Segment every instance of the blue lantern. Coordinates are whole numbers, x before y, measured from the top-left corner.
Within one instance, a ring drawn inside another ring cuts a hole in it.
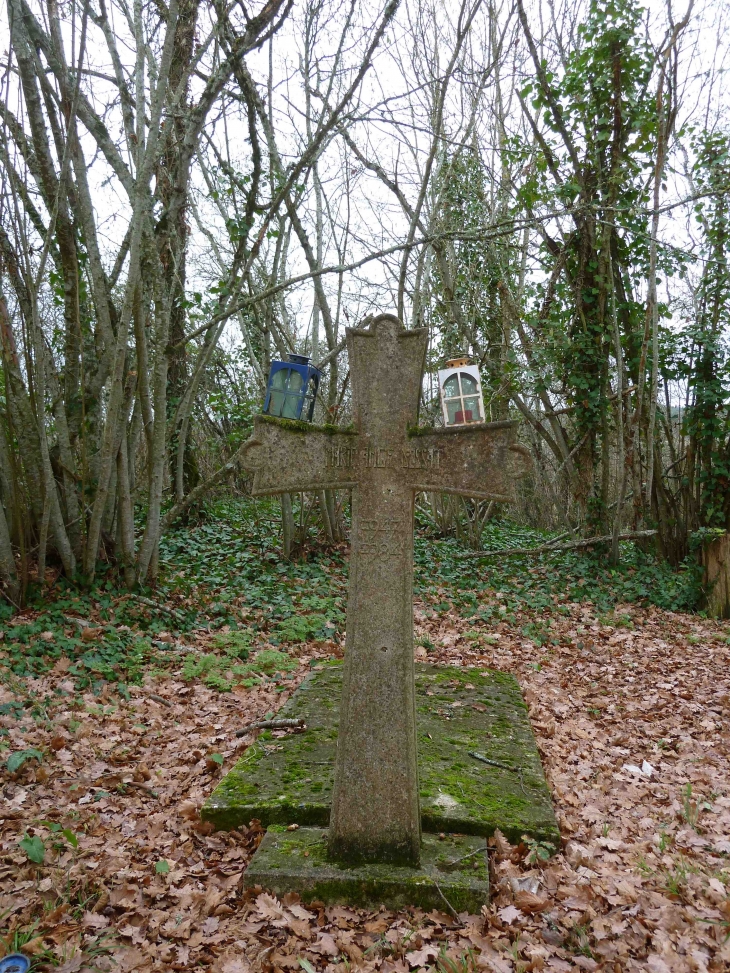
[[[312,421],[314,406],[321,374],[317,368],[310,364],[310,358],[304,355],[290,354],[287,361],[273,361],[271,365],[263,410],[264,414],[288,419]]]

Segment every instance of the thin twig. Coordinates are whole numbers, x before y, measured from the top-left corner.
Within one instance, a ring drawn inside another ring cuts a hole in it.
[[[519,773],[519,768],[488,758],[483,755],[476,752],[469,751],[468,755],[479,761],[489,765],[510,771],[514,773]]]
[[[488,765],[507,770],[518,775],[520,785],[523,795],[528,796],[525,790],[522,774],[522,769],[493,760],[475,752],[468,752],[468,755]]]
[[[465,855],[453,860],[448,862],[447,865],[450,866],[454,865],[480,854],[488,854],[488,848],[486,845],[482,848],[479,848]]]
[[[5,588],[0,588],[0,592],[8,601],[12,606],[16,608],[18,612],[22,611],[21,607],[16,603],[4,589]]]
[[[78,783],[97,790],[103,790],[101,783],[116,789],[129,787],[139,789],[144,791],[154,798],[159,798],[158,792],[148,785],[140,782],[123,780],[121,774],[110,772],[101,775],[93,782],[84,777],[53,777],[53,781]]]
[[[256,729],[291,729],[300,731],[306,729],[306,724],[303,718],[283,718],[279,719],[271,719],[254,722],[235,732],[235,737],[242,737]]]
[[[588,538],[557,545],[550,543],[536,547],[526,548],[499,549],[488,551],[462,552],[455,556],[462,558],[483,559],[497,556],[524,555],[559,552],[589,547],[601,543],[608,543],[613,541],[612,535],[605,535]],[[618,540],[631,540],[649,537],[657,534],[657,530],[652,529],[622,533],[618,536]]]
[[[139,594],[133,593],[129,593],[123,598],[131,598],[139,602],[144,605],[153,609],[169,615],[181,624],[184,620],[184,616],[177,610],[156,602]]]
[[[434,881],[435,886],[441,898],[445,904],[449,913],[459,926],[463,928],[463,924],[454,908],[444,894],[435,878]]]
[[[157,694],[148,694],[147,699],[155,701],[167,707],[172,707],[172,702]]]

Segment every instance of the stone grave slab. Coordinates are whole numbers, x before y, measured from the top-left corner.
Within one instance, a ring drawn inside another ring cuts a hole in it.
[[[281,826],[272,826],[267,832],[244,876],[244,886],[248,888],[262,887],[281,897],[287,892],[296,891],[305,902],[319,901],[330,904],[346,901],[351,906],[370,907],[382,905],[394,910],[415,904],[425,910],[438,909],[444,912],[449,906],[457,912],[467,911],[477,915],[490,894],[485,838],[461,835],[422,835],[419,866],[399,865],[369,862],[361,865],[342,864],[327,858],[327,831],[320,828],[301,828],[290,833]]]
[[[524,835],[559,846],[559,832],[526,708],[515,678],[506,673],[417,664],[415,668],[419,793],[422,831],[488,837],[497,827],[514,843]],[[203,808],[202,817],[221,829],[232,829],[256,818],[265,826],[293,824],[325,827],[329,824],[342,682],[342,664],[329,664],[311,673],[278,714],[282,717],[304,717],[307,731],[277,738],[266,730],[222,781]]]

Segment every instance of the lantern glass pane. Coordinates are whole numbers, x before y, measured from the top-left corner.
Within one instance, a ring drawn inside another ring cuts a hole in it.
[[[290,419],[299,419],[299,411],[301,402],[301,398],[297,395],[287,394],[283,406],[282,417]]]
[[[286,396],[284,392],[271,389],[268,411],[270,415],[277,417],[281,417]]]
[[[300,372],[293,369],[290,370],[288,388],[290,392],[298,393],[302,390],[304,383],[304,379]]]
[[[460,373],[462,392],[463,395],[473,395],[477,393],[477,384],[475,379],[471,376],[465,373]]]
[[[458,376],[455,374],[448,378],[444,384],[443,389],[444,397],[449,398],[459,396]]]
[[[316,397],[316,386],[314,378],[310,378],[309,382],[307,384],[306,393],[306,397],[307,403]]]
[[[464,399],[465,421],[476,421],[480,418],[479,403],[478,397],[469,397]]]
[[[274,374],[271,381],[271,389],[284,389],[286,386],[286,381],[289,370],[287,369],[279,369]]]
[[[447,401],[446,405],[448,418],[448,424],[457,424],[456,414],[461,411],[461,400],[457,398],[452,400]]]

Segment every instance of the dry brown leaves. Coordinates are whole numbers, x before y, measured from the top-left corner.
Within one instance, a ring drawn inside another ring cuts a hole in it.
[[[221,753],[228,768],[251,739],[235,740],[236,729],[277,709],[287,696],[271,686],[223,694],[160,677],[133,692],[131,700],[85,698],[86,710],[58,711],[51,725],[3,717],[11,749],[40,748],[45,754],[43,765],[29,760],[15,776],[4,775],[0,854],[0,911],[12,931],[35,929],[27,953],[51,952],[67,973],[113,962],[122,971],[210,969],[214,973],[377,970],[381,973],[408,973],[440,964],[445,973],[591,970],[716,973],[730,969],[730,657],[726,626],[656,610],[620,609],[635,628],[599,625],[588,607],[574,605],[570,615],[551,622],[554,645],[539,648],[519,634],[526,618],[488,630],[493,643],[473,638],[481,630],[456,617],[441,618],[418,606],[417,628],[437,646],[428,661],[512,670],[523,688],[554,799],[564,845],[550,861],[530,861],[530,847],[512,847],[498,834],[493,841],[493,899],[481,916],[461,916],[459,923],[442,913],[364,911],[302,903],[293,895],[280,901],[263,890],[242,897],[241,875],[262,834],[255,824],[245,832],[210,834],[197,812],[223,771],[211,755]],[[43,867],[29,864],[17,842],[36,832],[50,849]],[[78,850],[60,841],[53,851],[51,833],[40,821],[55,822],[79,836]],[[40,696],[65,678],[60,672],[29,687]],[[94,950],[107,943],[113,959],[94,959]],[[310,658],[302,653],[300,673],[305,673]]]

